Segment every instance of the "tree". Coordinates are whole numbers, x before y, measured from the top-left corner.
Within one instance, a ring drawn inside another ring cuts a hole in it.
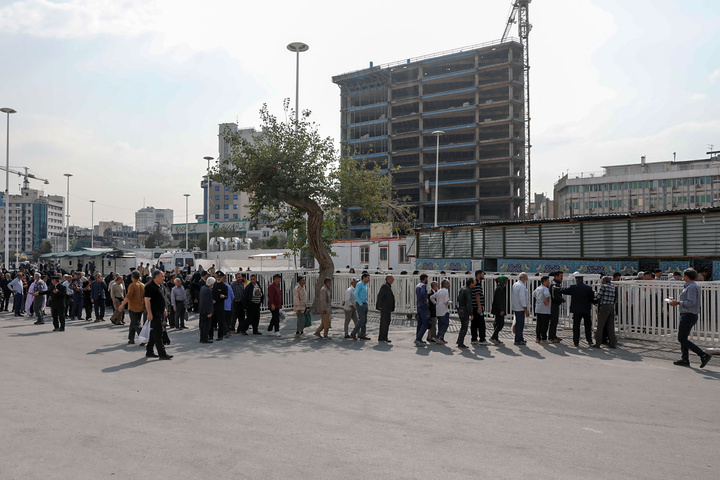
[[[392,191],[390,174],[376,165],[360,163],[351,157],[340,159],[331,137],[322,138],[318,132],[317,125],[309,120],[310,114],[306,109],[299,118],[292,110],[289,121],[282,122],[269,112],[266,104],[260,110],[262,129],[250,141],[228,131],[224,134],[231,147],[231,152],[221,171],[217,169],[213,176],[234,191],[247,191],[250,199],[249,212],[252,218],[263,216],[275,221],[283,231],[302,231],[308,247],[319,264],[317,291],[322,287],[324,277],[332,277],[334,267],[332,262],[330,245],[337,232],[337,217],[345,206],[359,207],[360,216],[369,221],[401,221],[410,219],[409,208],[399,203]],[[290,248],[297,253],[302,249],[300,237],[291,234]],[[287,114],[289,101],[285,99],[284,106]]]
[[[152,248],[161,247],[167,245],[171,240],[167,234],[160,231],[155,231],[148,236],[145,242],[145,248]]]
[[[278,236],[277,235],[273,235],[269,237],[268,237],[264,243],[264,247],[268,249],[277,249],[280,245],[280,240]]]

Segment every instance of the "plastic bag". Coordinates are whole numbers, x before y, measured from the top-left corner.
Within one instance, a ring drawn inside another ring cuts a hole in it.
[[[150,321],[146,321],[146,322],[141,330],[139,334],[139,340],[143,343],[147,343],[149,340],[151,328],[151,323]]]
[[[311,313],[308,311],[306,311],[304,315],[305,317],[305,327],[310,327],[312,326],[311,317]]]
[[[279,311],[279,319],[283,321],[284,321],[286,317],[284,312],[281,308]]]

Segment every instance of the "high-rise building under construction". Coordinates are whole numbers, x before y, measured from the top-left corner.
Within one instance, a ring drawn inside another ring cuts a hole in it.
[[[341,88],[341,145],[343,154],[375,163],[392,171],[393,190],[400,197],[408,197],[420,225],[433,225],[435,219],[436,157],[439,165],[437,224],[443,224],[525,218],[525,176],[523,70],[522,45],[514,38],[382,65],[336,76],[332,80]],[[370,227],[353,222],[351,228],[357,236],[367,236]]]

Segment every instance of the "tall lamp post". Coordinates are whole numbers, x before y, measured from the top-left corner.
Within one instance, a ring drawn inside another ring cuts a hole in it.
[[[299,122],[300,115],[299,108],[299,53],[307,51],[310,47],[306,44],[301,42],[293,42],[287,45],[287,49],[291,51],[296,53],[296,106],[295,113],[296,129]]]
[[[206,257],[209,261],[209,253],[210,231],[210,163],[213,159],[213,157],[207,156],[203,158],[208,161],[207,174],[207,193],[206,216]]]
[[[90,200],[91,206],[91,248],[94,248],[94,206],[95,200]]]
[[[63,175],[67,177],[67,183],[66,206],[66,251],[69,251],[69,217],[70,219],[69,210],[69,190],[70,178],[72,174],[66,173]]]
[[[6,113],[7,119],[6,161],[6,185],[4,201],[5,203],[5,226],[4,249],[4,261],[5,267],[9,269],[9,118],[10,114],[18,113],[14,109],[5,107],[0,109],[0,112]]]
[[[439,130],[432,132],[432,135],[436,136],[436,158],[435,181],[435,193],[434,216],[434,227],[438,227],[438,209],[439,171],[439,142],[440,136],[444,135],[444,131]]]
[[[186,244],[185,249],[189,251],[189,242],[188,221],[188,201],[190,194],[184,194],[184,195],[186,199],[186,220],[185,224],[186,230]]]

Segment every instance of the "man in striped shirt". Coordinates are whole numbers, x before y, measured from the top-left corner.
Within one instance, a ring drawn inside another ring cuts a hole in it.
[[[607,331],[609,342],[609,347],[613,349],[616,348],[616,339],[614,322],[615,304],[615,290],[611,285],[611,278],[607,276],[602,278],[602,284],[595,296],[595,300],[598,305],[597,328],[596,339],[592,347],[596,348],[600,348],[603,336],[603,332]]]
[[[485,274],[484,270],[477,270],[475,273],[475,284],[472,290],[472,299],[471,344],[480,344],[482,345],[486,343],[486,328],[484,315],[485,301],[483,285]]]

